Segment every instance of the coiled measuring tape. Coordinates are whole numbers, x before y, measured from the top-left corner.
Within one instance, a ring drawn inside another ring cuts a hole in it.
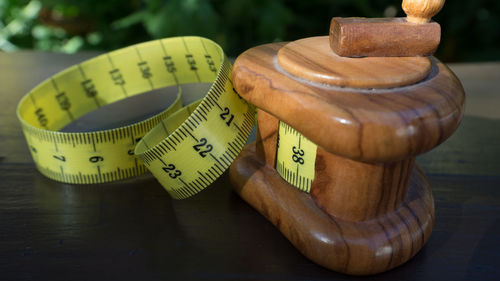
[[[175,199],[187,198],[199,192],[216,180],[230,165],[242,149],[251,131],[254,120],[254,107],[239,97],[232,87],[230,63],[220,47],[212,41],[201,37],[176,37],[141,43],[102,55],[69,68],[44,81],[27,94],[19,103],[17,113],[32,156],[38,170],[44,175],[52,179],[67,183],[87,184],[109,182],[139,175],[149,170]],[[200,94],[199,100],[187,106],[183,106],[180,92],[172,105],[158,114],[143,121],[115,129],[87,132],[60,132],[62,128],[84,115],[105,105],[156,89],[177,85],[206,82],[213,83],[207,94]],[[304,154],[312,148],[300,134],[288,134],[293,131],[280,129],[281,152],[288,145],[298,141],[291,155],[287,152],[278,153],[279,170],[285,180],[307,192],[314,176],[314,159]],[[302,165],[298,169],[292,168],[296,165]]]

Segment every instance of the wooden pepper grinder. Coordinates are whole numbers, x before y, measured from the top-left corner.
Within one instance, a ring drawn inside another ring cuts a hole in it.
[[[427,180],[415,161],[416,155],[430,150],[446,140],[456,129],[462,119],[465,97],[461,83],[446,66],[431,55],[440,43],[440,25],[428,20],[443,7],[444,1],[418,0],[403,0],[403,7],[409,18],[364,19],[360,18],[332,18],[330,36],[307,38],[288,43],[276,43],[259,46],[246,51],[237,58],[233,71],[234,86],[243,98],[258,107],[258,130],[257,141],[247,146],[232,166],[230,172],[231,181],[238,194],[275,225],[300,252],[313,261],[332,270],[355,275],[373,274],[386,271],[407,261],[421,249],[431,235],[434,219],[434,201]],[[317,145],[314,170],[315,174],[309,193],[302,192],[285,181],[275,170],[279,122],[284,122]]]

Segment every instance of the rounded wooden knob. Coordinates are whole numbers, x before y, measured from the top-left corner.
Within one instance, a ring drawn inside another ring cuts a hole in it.
[[[402,7],[407,15],[407,21],[415,23],[426,23],[441,10],[446,0],[403,0]]]

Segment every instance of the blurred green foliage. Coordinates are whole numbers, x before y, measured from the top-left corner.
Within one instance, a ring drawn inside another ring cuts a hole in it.
[[[228,54],[233,57],[253,46],[270,42],[294,40],[305,37],[328,34],[329,22],[332,16],[362,16],[366,17],[405,16],[400,7],[401,0],[259,0],[0,0],[0,50],[9,51],[24,48],[68,52],[83,50],[110,50],[150,39],[184,35],[197,35],[210,38],[222,45]],[[483,61],[500,60],[500,0],[455,0],[446,2],[444,9],[435,18],[442,26],[442,42],[436,56],[445,61]]]

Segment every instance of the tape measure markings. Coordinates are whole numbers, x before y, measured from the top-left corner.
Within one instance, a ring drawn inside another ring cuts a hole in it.
[[[106,56],[112,68],[109,72],[110,75],[112,80],[113,80],[114,84],[120,87],[125,97],[128,97],[128,94],[126,89],[124,85],[126,84],[125,80],[123,76],[120,71],[120,69],[116,67],[110,55],[111,54],[106,54]]]
[[[202,56],[209,57],[212,61],[206,60],[206,69],[198,73],[199,64],[195,61],[201,59],[196,55],[187,56],[190,60],[189,68],[196,66],[198,75],[188,77],[185,72],[181,77],[176,76],[177,66],[188,63],[183,50],[176,52],[164,60],[158,60],[158,50],[161,54],[164,43],[175,47],[179,38],[159,40],[160,46],[154,41],[116,51],[81,63],[53,76],[32,90],[19,104],[18,113],[32,156],[41,172],[54,179],[67,182],[82,183],[93,183],[114,180],[135,175],[146,171],[141,162],[130,154],[138,140],[165,117],[180,108],[180,96],[171,109],[161,113],[159,117],[153,117],[133,125],[110,130],[85,133],[64,133],[48,130],[57,130],[86,113],[102,106],[124,98],[125,94],[131,96],[152,88],[184,83],[201,81],[210,82],[217,77],[212,68],[223,60],[216,55],[222,53],[216,48],[206,48],[215,45],[211,40],[206,43],[200,38],[183,40],[186,45],[194,44],[195,40],[203,46]],[[125,155],[114,168],[109,163],[110,158],[101,153],[124,151]],[[69,164],[79,154],[86,155],[86,161],[95,165],[83,169],[76,163]],[[158,72],[160,65],[165,73]],[[147,86],[139,84],[142,79]],[[165,74],[173,78],[166,79]],[[169,64],[175,67],[169,69]],[[152,46],[157,46],[155,51]]]
[[[168,73],[169,73],[173,76],[175,83],[175,84],[179,85],[179,82],[177,77],[175,73],[176,70],[175,65],[172,61],[171,56],[168,56],[167,51],[166,53],[165,47],[162,42],[163,41],[159,41],[161,47],[164,55],[163,57],[163,61],[166,69]]]
[[[194,59],[192,54],[191,54],[187,45],[184,37],[182,37],[182,41],[184,45],[185,49],[187,53],[185,56],[188,64],[189,64],[191,70],[194,71],[195,74],[198,81],[199,82],[201,82],[201,80],[198,74],[197,69],[196,62]]]
[[[36,87],[21,100],[18,109],[18,115],[35,163],[40,172],[52,179],[72,183],[99,183],[127,178],[146,172],[145,164],[174,198],[186,198],[199,192],[216,180],[231,164],[245,144],[254,124],[255,109],[240,97],[232,87],[230,63],[218,45],[209,40],[197,37],[180,37],[147,42],[102,55],[69,68],[55,75]],[[145,120],[126,126],[108,130],[90,132],[70,133],[56,131],[85,114],[110,103],[154,89],[178,85],[178,94],[173,104],[167,109]],[[316,146],[286,124],[280,122],[277,153],[276,170],[289,183],[308,193],[313,179]],[[182,83],[213,82],[209,92],[201,99],[182,108]],[[133,156],[134,152],[142,161]]]
[[[66,111],[67,114],[71,121],[74,121],[74,118],[70,110],[71,106],[71,104],[68,99],[65,92],[59,90],[58,86],[57,86],[56,82],[52,77],[50,80],[56,92],[56,96],[55,97],[58,103],[61,110]]]
[[[200,103],[196,103],[164,120],[166,123],[170,119],[183,119],[183,123],[172,133],[168,135],[159,127],[154,129],[142,139],[148,145],[149,149],[140,142],[136,148],[136,153],[174,198],[185,198],[197,193],[214,181],[227,169],[244,145],[252,128],[254,116],[253,109],[234,92],[230,78],[230,66],[226,58],[219,72],[219,79],[212,86],[209,92]],[[165,174],[169,176],[161,178],[158,174]],[[168,149],[168,145],[176,149]],[[190,116],[187,111],[192,111]],[[205,161],[205,165],[199,163]]]
[[[98,93],[96,89],[95,90],[95,86],[92,82],[92,80],[87,78],[83,69],[79,63],[77,67],[83,79],[81,83],[81,85],[87,98],[92,98],[96,104],[97,108],[101,108],[101,105],[96,97]]]
[[[137,64],[143,78],[148,80],[149,85],[150,83],[151,89],[151,90],[155,89],[155,88],[152,81],[151,80],[152,74],[148,64],[142,57],[138,48],[137,47],[133,48],[135,49],[138,57],[140,61]]]
[[[315,162],[317,146],[302,135],[290,126],[280,120],[279,126],[277,146],[276,165],[276,169],[278,173],[283,179],[300,190],[309,193],[310,189],[315,173]]]

